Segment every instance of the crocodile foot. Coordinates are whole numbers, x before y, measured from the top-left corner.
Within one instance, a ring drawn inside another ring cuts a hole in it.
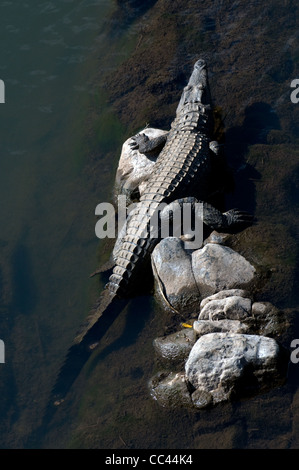
[[[136,150],[137,149],[142,153],[147,150],[147,146],[146,143],[150,140],[148,136],[146,136],[143,132],[132,137],[130,144],[129,144],[132,150]]]
[[[238,209],[232,209],[224,213],[227,219],[227,223],[229,227],[236,226],[245,225],[243,226],[248,226],[252,224],[254,220],[254,216],[246,211],[242,211]]]

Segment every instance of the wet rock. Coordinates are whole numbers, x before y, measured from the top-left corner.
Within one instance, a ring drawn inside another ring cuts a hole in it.
[[[202,248],[194,251],[190,254],[185,248],[182,240],[174,237],[169,237],[164,239],[157,245],[152,254],[152,263],[156,284],[159,288],[159,297],[163,299],[176,310],[186,313],[198,311],[198,302],[203,301],[201,308],[206,302],[234,296],[244,297],[248,295],[242,287],[248,287],[255,276],[255,269],[245,258],[230,248],[217,244],[209,243]],[[241,319],[240,312],[233,317],[226,317],[233,319]],[[209,300],[201,299],[209,295]],[[215,298],[210,297],[217,294]]]
[[[247,298],[249,293],[245,290],[241,289],[228,289],[226,290],[220,291],[210,296],[206,297],[201,301],[200,306],[201,310],[209,301],[213,300],[224,299],[231,296],[237,296]]]
[[[173,307],[177,310],[186,312],[191,311],[199,307],[200,295],[192,272],[191,263],[191,257],[184,248],[184,242],[178,238],[173,237],[169,237],[162,240],[155,248],[152,254],[152,265],[158,293],[159,297],[165,300]]]
[[[186,360],[192,348],[196,341],[196,334],[194,330],[186,328],[178,332],[165,336],[156,338],[153,343],[154,347],[156,351],[162,359],[172,363],[174,362],[178,363]]]
[[[199,409],[208,407],[213,401],[212,395],[211,393],[201,389],[197,389],[192,393],[191,398],[192,402],[195,408]]]
[[[146,184],[145,183],[149,176],[155,163],[158,153],[144,154],[141,153],[137,150],[132,150],[129,144],[132,142],[132,138],[128,138],[123,145],[116,174],[115,187],[115,193],[125,195],[127,196],[128,200],[132,197],[133,193],[137,190],[141,196]],[[157,137],[166,133],[166,131],[153,128],[146,128],[140,131],[150,138]]]
[[[199,336],[208,332],[227,331],[245,333],[260,334],[264,336],[279,337],[288,327],[287,314],[283,311],[281,311],[269,302],[252,302],[248,297],[248,292],[241,289],[232,289],[228,290],[224,290],[203,299],[200,304],[200,314],[197,322],[194,322],[193,327]],[[241,297],[245,299],[242,302]],[[212,320],[218,320],[213,322]]]
[[[205,239],[204,244],[205,245],[209,243],[219,244],[224,245],[232,236],[231,234],[218,232],[214,230],[209,236],[209,237]]]
[[[255,269],[244,257],[228,247],[219,244],[209,243],[201,249],[197,250],[192,253],[192,268],[196,283],[202,296],[211,295],[219,291],[227,289],[232,289],[246,287],[253,281],[255,274]]]
[[[254,302],[252,305],[252,324],[256,325],[258,334],[266,336],[277,337],[281,336],[284,332],[288,330],[289,324],[286,312],[278,309],[272,303],[268,302]],[[249,325],[251,322],[248,322]]]
[[[209,333],[199,338],[192,349],[185,365],[186,378],[195,390],[205,391],[211,395],[213,404],[228,400],[233,396],[243,396],[254,391],[267,389],[269,385],[279,384],[283,381],[285,370],[281,368],[282,363],[281,359],[282,355],[279,345],[274,339],[262,336],[233,333]]]
[[[249,332],[249,326],[237,320],[228,320],[223,320],[214,321],[206,320],[198,320],[193,323],[193,328],[198,337],[209,333],[220,332],[244,333]]]
[[[149,385],[150,393],[153,399],[155,399],[161,406],[175,408],[188,406],[192,406],[192,402],[185,378],[184,372],[176,372],[162,373],[160,372],[150,380]]]
[[[244,320],[251,316],[251,307],[252,303],[250,299],[234,295],[223,299],[219,299],[211,300],[203,307],[199,315],[198,320],[222,320],[226,319],[233,320]]]

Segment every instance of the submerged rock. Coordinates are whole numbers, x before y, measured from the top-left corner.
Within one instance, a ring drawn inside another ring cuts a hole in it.
[[[285,377],[285,371],[282,365],[283,354],[277,342],[272,338],[256,335],[232,333],[209,333],[199,338],[192,349],[185,365],[186,378],[194,389],[210,395],[210,401],[214,404],[228,400],[234,395],[243,396],[258,390],[264,390],[282,382]]]
[[[257,326],[257,332],[262,335],[274,337],[278,337],[288,330],[289,324],[286,312],[278,309],[272,303],[268,302],[253,302],[252,307],[252,324]],[[249,325],[251,322],[249,320]]]
[[[157,401],[161,406],[175,408],[188,406],[192,406],[192,403],[189,391],[187,385],[184,372],[169,372],[163,373],[160,372],[150,380],[149,385],[150,393],[153,399]]]
[[[156,338],[153,343],[155,349],[161,358],[167,361],[172,363],[174,362],[178,363],[183,361],[188,358],[190,352],[197,339],[195,330],[191,328],[186,328],[178,332],[165,336]]]

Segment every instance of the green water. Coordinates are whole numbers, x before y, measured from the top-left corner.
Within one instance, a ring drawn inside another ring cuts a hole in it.
[[[100,85],[98,78],[111,71],[125,57],[134,41],[134,33],[129,35],[127,41],[112,40],[105,32],[111,26],[109,19],[115,4],[109,0],[79,1],[68,0],[57,2],[35,0],[29,3],[0,1],[0,76],[5,84],[5,103],[0,106],[1,129],[0,190],[1,203],[0,208],[1,230],[0,234],[1,314],[0,336],[5,342],[6,364],[1,367],[1,403],[0,447],[23,447],[32,430],[38,425],[48,395],[66,351],[78,326],[87,313],[97,294],[98,282],[89,279],[89,275],[96,267],[96,252],[98,244],[94,231],[95,220],[94,211],[96,204],[106,198],[113,179],[113,161],[104,159],[107,149],[118,149],[122,129],[116,117],[105,106],[105,94]],[[96,174],[92,171],[91,154],[102,162],[101,172]]]

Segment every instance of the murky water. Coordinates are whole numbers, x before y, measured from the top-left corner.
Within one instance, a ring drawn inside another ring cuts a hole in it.
[[[0,1],[0,33],[1,46],[0,77],[5,83],[6,104],[0,104],[1,124],[0,190],[2,203],[0,207],[0,282],[1,314],[0,337],[5,342],[6,364],[0,364],[0,448],[42,447],[103,448],[273,448],[298,447],[299,414],[297,368],[291,368],[289,384],[251,400],[199,412],[163,409],[149,397],[147,382],[156,369],[152,345],[153,338],[162,332],[167,319],[150,296],[134,299],[115,323],[86,365],[64,401],[44,425],[43,416],[60,366],[77,329],[96,297],[100,286],[97,279],[88,279],[98,262],[107,259],[106,247],[98,243],[94,233],[94,209],[97,203],[110,199],[115,167],[126,129],[107,102],[103,79],[144,42],[140,26],[132,20],[137,14],[145,14],[146,8],[137,10],[134,1],[131,14],[112,15],[116,5],[110,0],[43,2],[36,1],[28,3]],[[282,130],[286,127],[283,112],[278,116],[273,112],[279,105],[280,94],[272,109],[263,103],[251,106],[249,85],[244,81],[242,87],[248,89],[248,102],[244,104],[244,122],[235,122],[231,114],[225,123],[228,128],[227,145],[234,155],[243,155],[251,145],[245,174],[237,157],[232,161],[241,176],[237,188],[237,199],[251,208],[256,202],[250,191],[242,201],[242,184],[249,179],[246,189],[251,189],[256,176],[247,169],[256,162],[255,145],[265,145],[267,129]],[[234,47],[242,48],[248,34],[248,24],[258,24],[259,18],[246,18],[246,28],[233,35],[234,27],[241,15],[235,17],[238,5],[226,7],[227,17],[217,17],[216,10],[226,2],[213,2],[202,19],[201,40],[219,45],[218,23],[224,21],[223,38],[232,34],[230,49],[220,48],[214,54],[215,68]],[[292,48],[295,40],[291,34],[280,53],[284,67],[264,71],[258,82],[266,91],[268,76],[279,85],[296,69],[293,64],[295,52],[285,60],[285,52]],[[282,209],[279,229],[287,241],[295,239],[299,227],[292,217],[293,208],[287,210],[281,202]],[[257,212],[274,226],[276,215],[270,200],[264,200],[262,191],[258,188],[262,196],[257,204]],[[211,74],[213,89],[224,109],[229,109],[228,89],[224,95],[222,85]],[[298,292],[290,287],[290,297],[282,299],[273,294],[283,308],[298,306]],[[295,170],[289,185],[290,202],[297,208],[297,174]],[[290,243],[290,253],[282,252],[291,267],[297,264],[297,255]],[[192,13],[187,8],[176,13],[185,24]],[[232,60],[225,73],[238,73],[238,68]],[[274,185],[270,166],[264,187]],[[272,238],[275,243],[280,239],[276,228]],[[292,164],[295,168],[296,151],[292,148]],[[278,15],[274,4],[270,15]],[[276,206],[280,204],[279,195],[275,194]],[[296,132],[295,122],[290,144]],[[147,7],[157,3],[149,0]]]
[[[44,1],[24,2],[0,1],[1,58],[0,74],[5,83],[5,104],[1,104],[1,131],[0,187],[2,204],[0,209],[1,229],[1,335],[6,347],[6,363],[1,369],[1,429],[0,446],[23,447],[29,434],[36,425],[65,351],[65,342],[71,341],[73,334],[94,301],[97,284],[89,279],[89,274],[96,268],[96,253],[98,242],[94,233],[94,207],[108,194],[113,175],[113,162],[105,161],[102,155],[106,148],[116,148],[121,137],[121,126],[103,104],[104,99],[94,81],[97,74],[106,73],[125,57],[130,48],[130,38],[122,44],[105,41],[105,28],[111,27],[108,20],[114,5],[109,0],[79,1],[66,0],[59,2]],[[109,118],[110,130],[98,128],[88,140],[90,119],[94,109],[98,119],[103,112]],[[98,175],[86,171],[86,164],[92,152],[96,152],[102,160],[102,173]]]

